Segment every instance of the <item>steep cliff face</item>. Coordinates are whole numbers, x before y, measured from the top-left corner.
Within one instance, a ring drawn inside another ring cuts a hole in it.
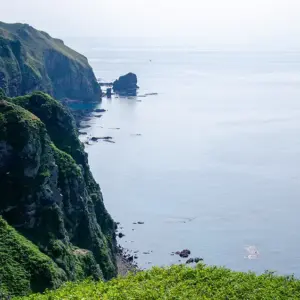
[[[26,24],[8,24],[0,22],[0,88],[3,88],[7,95],[12,97],[27,94],[33,91],[38,90],[46,92],[58,99],[67,98],[88,101],[96,101],[100,99],[101,95],[101,89],[97,82],[93,72],[85,57],[64,45],[63,41],[50,37],[47,33],[37,30]]]
[[[0,187],[1,193],[0,214],[11,226],[37,246],[41,252],[50,257],[55,265],[68,280],[78,280],[89,276],[108,279],[116,275],[115,250],[115,224],[105,209],[99,185],[95,181],[90,171],[86,155],[84,149],[77,136],[74,119],[68,111],[59,103],[48,95],[39,92],[27,96],[9,99],[0,102]],[[5,271],[0,269],[0,283]],[[48,286],[55,286],[48,281]]]

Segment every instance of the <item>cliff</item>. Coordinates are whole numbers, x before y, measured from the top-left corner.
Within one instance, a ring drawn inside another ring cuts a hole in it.
[[[48,34],[42,31],[39,31],[26,24],[7,24],[0,21],[0,86],[5,92],[9,96],[13,97],[30,93],[37,90],[46,92],[58,99],[66,98],[87,101],[98,101],[101,97],[101,90],[87,59],[82,55],[64,45],[63,41],[53,38]]]
[[[58,102],[49,96],[41,92],[37,92],[30,95],[16,98],[7,98],[0,102],[0,187],[1,193],[0,214],[6,222],[35,247],[35,252],[42,259],[50,261],[49,268],[43,271],[48,274],[40,285],[41,277],[22,272],[25,266],[22,260],[16,260],[17,268],[22,271],[15,273],[15,280],[26,278],[29,288],[23,290],[27,293],[44,290],[46,288],[56,287],[66,280],[76,281],[88,277],[109,279],[116,275],[116,267],[115,254],[116,249],[115,232],[115,224],[105,209],[99,185],[95,181],[90,171],[86,154],[83,146],[78,139],[74,120],[69,111]],[[7,268],[2,266],[0,270],[0,290],[5,290],[11,294],[19,294],[11,286],[7,276]],[[9,253],[15,251],[13,245],[7,244],[4,250]],[[33,262],[29,256],[25,262],[30,266],[29,270],[34,270]],[[4,260],[3,251],[0,250],[0,262]]]

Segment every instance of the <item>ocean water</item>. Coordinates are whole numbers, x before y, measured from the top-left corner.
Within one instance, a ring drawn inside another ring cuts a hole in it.
[[[98,142],[86,148],[93,174],[101,186],[106,207],[116,221],[120,222],[125,237],[119,240],[121,245],[133,251],[139,251],[137,261],[141,268],[179,263],[180,257],[170,255],[177,250],[190,249],[193,257],[203,257],[205,264],[225,266],[236,270],[262,272],[273,269],[280,274],[300,274],[300,55],[294,52],[238,51],[204,51],[194,45],[181,46],[177,43],[138,41],[87,39],[70,39],[67,43],[87,56],[98,78],[108,81],[115,79],[120,75],[132,71],[138,75],[139,95],[158,92],[158,96],[104,99],[100,106],[108,110],[101,119],[95,118],[88,123],[93,126],[86,130],[90,136],[112,136],[116,143]],[[134,225],[138,221],[143,221],[144,225]]]

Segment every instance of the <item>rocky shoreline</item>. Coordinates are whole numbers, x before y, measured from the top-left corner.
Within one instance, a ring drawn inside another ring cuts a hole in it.
[[[118,276],[126,276],[129,272],[136,273],[140,270],[136,262],[134,262],[134,256],[131,255],[129,250],[124,248],[119,244],[117,247],[117,252],[116,256]],[[75,119],[77,128],[79,135],[87,135],[87,133],[81,130],[91,127],[88,125],[82,125],[81,122],[89,121],[93,118],[101,117],[103,115],[95,115],[95,113],[103,113],[107,110],[98,108],[96,109],[79,109],[75,110],[70,107],[68,102],[62,103],[69,109]],[[106,137],[92,137],[91,140],[96,142],[100,140],[111,142],[112,137],[108,136]],[[119,223],[115,223],[117,228]],[[121,129],[119,128],[111,128],[114,129]],[[116,227],[116,231],[118,230]]]
[[[88,136],[88,133],[83,130],[91,127],[92,126],[85,122],[90,122],[93,118],[101,118],[103,114],[106,110],[97,106],[101,103],[95,103],[95,105],[90,108],[78,109],[74,109],[73,105],[74,101],[70,102],[68,101],[63,104],[68,107],[75,119],[79,136],[80,135],[86,135],[87,139],[83,142],[87,145],[91,145],[100,141],[106,142],[115,143],[112,136]],[[136,261],[138,258],[139,251],[134,251],[129,250],[118,244],[116,254],[118,276],[125,276],[132,271],[133,273],[141,271]],[[170,253],[171,256],[179,256],[178,263],[189,264],[196,264],[204,260],[200,257],[191,257],[191,252],[189,249],[185,249],[181,251],[175,251]],[[120,223],[116,222],[116,236],[120,239],[124,238],[125,234],[118,229],[123,229],[123,227],[119,227]],[[155,95],[158,93],[147,93],[145,94],[141,94],[140,97],[145,97]],[[102,86],[110,87],[112,83],[98,83]],[[138,222],[133,222],[134,225],[142,225],[145,223],[140,221]],[[153,251],[148,251],[139,254],[149,255]],[[135,80],[133,80],[135,89],[138,88]],[[131,134],[131,136],[141,136],[141,134]],[[125,80],[121,77],[120,77],[119,83]],[[121,128],[109,128],[118,130]],[[127,98],[130,99],[130,98],[127,92]],[[84,104],[82,101],[78,104]],[[149,261],[148,264],[152,264]]]
[[[124,248],[120,245],[118,245],[117,261],[117,265],[118,275],[121,276],[125,276],[129,273],[135,273],[140,271],[140,270],[136,262],[134,262],[132,256],[127,249]]]
[[[141,270],[136,261],[138,259],[138,255],[139,251],[134,252],[118,244],[116,253],[117,267],[118,276],[125,276],[129,273],[135,273],[141,271]],[[101,115],[107,111],[101,108],[77,109],[73,109],[66,102],[65,104],[73,115],[75,119],[78,130],[79,135],[87,135],[89,134],[83,130],[91,127],[91,125],[84,123],[90,121],[94,118],[99,118],[103,116]],[[189,249],[185,249],[181,251],[175,251],[170,253],[171,256],[179,256],[178,262],[182,264],[196,264],[204,259],[200,257],[191,257],[191,252]],[[115,143],[112,136],[87,136],[87,139],[84,143],[88,145],[91,145],[100,141]],[[123,227],[119,227],[120,223],[116,222],[116,236],[120,239],[124,238],[125,234],[118,229],[123,229]],[[138,222],[133,222],[134,225],[142,225],[145,223],[140,221]],[[152,251],[140,253],[146,255],[151,253]],[[141,134],[130,134],[133,136],[141,136]],[[109,128],[118,130],[121,128]],[[144,96],[152,95],[153,94],[145,94]],[[149,261],[148,264],[152,264]],[[153,95],[156,95],[154,92]]]

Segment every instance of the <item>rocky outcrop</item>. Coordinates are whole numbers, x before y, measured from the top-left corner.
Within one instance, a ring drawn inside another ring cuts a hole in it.
[[[13,97],[30,93],[36,90],[44,91],[58,99],[64,98],[87,101],[98,101],[101,97],[101,89],[87,60],[84,56],[67,47],[61,40],[55,39],[46,33],[35,29],[27,24],[8,24],[0,22],[0,86],[5,92],[9,96]]]
[[[48,257],[66,280],[78,280],[89,277],[109,279],[116,275],[116,254],[115,224],[105,209],[99,185],[95,181],[90,171],[86,154],[83,146],[79,140],[73,117],[67,109],[48,95],[40,92],[30,95],[0,101],[0,187],[1,193],[0,214],[7,222],[32,243],[37,246],[39,251]],[[0,282],[4,281],[6,270],[0,267]],[[36,284],[33,278],[30,282],[31,291],[37,291]],[[50,278],[45,287],[54,287]],[[2,259],[0,250],[0,261]]]
[[[118,80],[116,80],[113,84],[113,88],[114,92],[119,93],[117,94],[132,96],[136,95],[136,92],[139,87],[137,85],[137,76],[133,73],[129,73],[123,76],[120,76]]]
[[[106,93],[107,98],[111,98],[112,94],[112,89],[111,88],[107,88]]]

